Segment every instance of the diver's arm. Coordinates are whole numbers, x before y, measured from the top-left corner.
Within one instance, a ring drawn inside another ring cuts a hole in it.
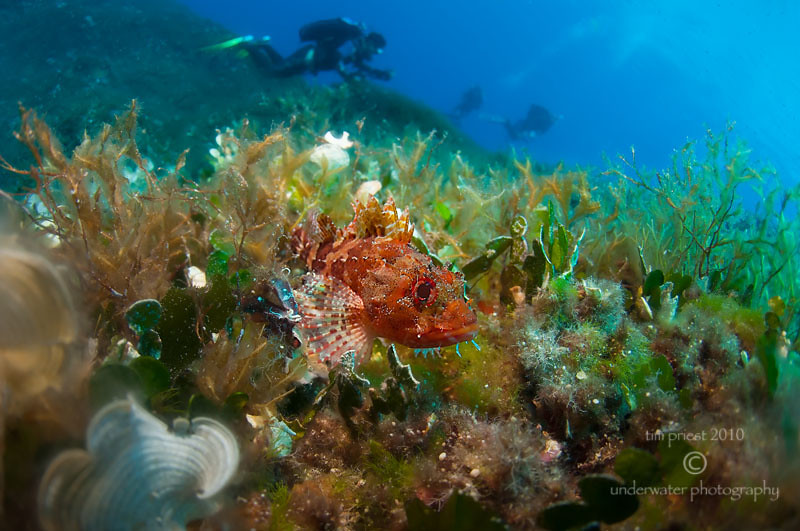
[[[351,81],[356,77],[356,73],[345,68],[346,59],[338,61],[336,70],[342,78],[343,80],[347,81]]]
[[[358,71],[370,77],[381,80],[386,81],[390,80],[393,77],[394,73],[392,70],[385,70],[374,68],[364,63],[360,63],[355,65]]]

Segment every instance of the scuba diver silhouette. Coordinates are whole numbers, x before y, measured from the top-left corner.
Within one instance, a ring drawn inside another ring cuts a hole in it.
[[[500,123],[504,126],[509,137],[512,141],[519,140],[529,140],[545,133],[559,120],[564,117],[561,115],[554,115],[546,108],[540,105],[532,104],[524,118],[513,122],[510,119],[494,115],[482,115],[485,120],[496,123]]]
[[[268,37],[257,40],[250,36],[235,38],[206,49],[219,49],[240,46],[252,57],[255,62],[273,75],[279,77],[288,77],[310,73],[315,75],[323,71],[336,71],[343,79],[348,80],[370,77],[381,80],[389,80],[393,75],[393,71],[374,68],[366,63],[375,55],[381,53],[387,42],[382,35],[376,32],[367,33],[364,25],[345,18],[337,18],[318,21],[302,26],[299,31],[300,40],[308,43],[286,57],[282,57],[271,45]],[[348,53],[341,53],[340,48],[349,42],[353,47]]]
[[[458,120],[471,113],[479,109],[483,103],[483,95],[481,87],[477,85],[470,88],[463,93],[458,104],[450,114],[453,119]]]
[[[561,117],[553,114],[546,108],[532,103],[527,114],[523,119],[513,122],[509,120],[505,120],[504,124],[509,137],[513,140],[527,138],[529,139],[546,133]]]

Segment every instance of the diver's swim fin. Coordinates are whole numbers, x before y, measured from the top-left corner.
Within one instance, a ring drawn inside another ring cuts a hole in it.
[[[485,113],[479,113],[478,115],[479,119],[492,123],[499,123],[504,124],[508,122],[507,118],[497,115]]]
[[[201,48],[202,51],[216,51],[223,50],[235,47],[245,43],[249,43],[255,40],[252,34],[239,37],[233,38],[220,43]],[[265,36],[260,39],[263,41],[269,41],[271,37]]]

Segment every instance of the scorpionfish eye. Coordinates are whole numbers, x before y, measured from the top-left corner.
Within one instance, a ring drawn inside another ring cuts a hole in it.
[[[423,277],[417,280],[412,289],[412,294],[415,306],[422,308],[429,306],[435,301],[437,293],[435,283],[430,279],[426,277]]]

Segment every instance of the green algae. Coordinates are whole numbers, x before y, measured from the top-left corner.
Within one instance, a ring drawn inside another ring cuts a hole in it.
[[[143,395],[143,384],[137,372],[131,368],[121,364],[108,364],[101,367],[93,374],[89,384],[89,400],[93,409],[97,410],[113,400],[125,398],[129,393]]]
[[[662,475],[658,460],[651,453],[634,447],[623,449],[618,455],[615,460],[614,469],[615,473],[623,479],[627,485],[637,484],[643,487],[651,486],[656,484],[661,481]]]
[[[226,276],[228,273],[228,264],[230,256],[229,254],[221,250],[216,250],[208,256],[208,259],[206,269],[206,275],[210,277],[219,276]]]
[[[759,338],[756,347],[756,357],[759,361],[764,369],[767,382],[767,386],[771,396],[777,391],[779,375],[778,360],[778,333],[775,329],[767,331],[763,336]]]
[[[451,357],[441,370],[448,376],[448,395],[454,400],[478,414],[485,415],[512,415],[520,410],[518,396],[523,384],[520,378],[516,359],[481,337],[476,340],[476,345],[465,345],[460,347],[461,357]]]
[[[210,279],[210,285],[207,290],[202,296],[202,311],[204,327],[206,331],[212,333],[220,331],[234,314],[237,306],[237,300],[233,293],[234,285],[222,275],[213,275]]]
[[[168,369],[154,357],[140,357],[131,361],[129,367],[135,371],[140,378],[145,396],[151,399],[155,396],[165,391],[170,387],[171,381]]]
[[[500,518],[483,507],[471,497],[458,493],[450,497],[445,505],[439,511],[435,511],[416,499],[406,503],[405,508],[409,531],[425,531],[430,530],[453,529],[476,531],[500,531],[508,528]]]
[[[290,494],[287,484],[283,483],[276,483],[266,492],[271,504],[270,508],[272,513],[268,529],[271,531],[290,531],[296,528],[288,518]]]
[[[632,481],[690,487],[697,479],[682,468],[689,451],[718,452],[710,457],[729,460],[728,485],[752,476],[743,463],[791,490],[791,480],[758,456],[795,449],[798,420],[789,407],[797,389],[795,307],[791,292],[746,298],[734,274],[747,276],[743,257],[733,255],[727,273],[714,275],[705,256],[693,270],[673,261],[665,241],[643,238],[628,251],[608,241],[609,234],[641,234],[613,220],[615,203],[595,194],[586,172],[536,168],[530,161],[492,170],[495,183],[430,137],[411,135],[389,150],[363,136],[356,162],[334,174],[308,162],[316,140],[302,128],[260,136],[247,124],[219,134],[219,153],[204,181],[176,188],[177,174],[143,175],[144,191],[126,185],[105,157],[136,157],[133,111],[80,148],[81,156],[70,160],[53,145],[45,126],[28,115],[26,137],[42,159],[43,203],[65,241],[83,241],[83,225],[136,234],[129,242],[153,251],[130,260],[106,234],[87,240],[89,257],[70,254],[77,246],[63,246],[63,254],[83,264],[100,330],[98,357],[125,358],[110,338],[138,336],[140,359],[100,364],[89,381],[88,401],[95,407],[130,391],[163,417],[213,415],[232,425],[252,450],[243,471],[242,495],[271,515],[264,527],[298,526],[381,525],[400,520],[446,522],[456,505],[479,521],[496,516],[512,528],[528,528],[536,521],[549,529],[598,521],[641,525],[652,520],[666,502],[652,496],[612,501],[607,492]],[[470,302],[479,312],[480,333],[474,343],[444,348],[439,356],[417,357],[408,349],[377,345],[372,359],[359,367],[347,363],[313,376],[302,353],[239,309],[242,294],[278,274],[295,282],[304,271],[289,253],[288,235],[307,210],[317,207],[342,223],[351,217],[348,204],[360,183],[379,177],[382,195],[409,207],[418,227],[414,245],[438,260],[453,260],[470,280]],[[763,433],[779,433],[750,446],[658,444],[651,437],[666,430],[698,430],[747,419]],[[274,452],[273,423],[293,429],[292,451]],[[58,194],[66,184],[76,186],[100,215]],[[152,219],[168,200],[176,215],[158,225]],[[688,500],[673,505],[676,522],[695,509]],[[206,283],[188,280],[189,265],[206,272]],[[269,474],[270,483],[254,487],[258,474]],[[147,243],[167,240],[167,253]],[[317,120],[306,110],[306,129]],[[597,473],[614,471],[624,481]],[[715,521],[712,508],[703,522]],[[87,168],[84,153],[95,157]],[[115,271],[134,271],[125,279]],[[115,185],[126,199],[116,200]]]
[[[184,288],[172,287],[165,295],[161,302],[164,312],[157,331],[162,340],[162,349],[161,360],[174,371],[180,370],[196,359],[202,344],[196,332],[197,315],[195,302],[190,293]]]
[[[93,409],[97,410],[111,401],[119,399],[125,399],[129,396],[133,396],[138,399],[152,401],[160,400],[159,396],[169,390],[171,383],[171,379],[168,369],[159,361],[152,357],[140,356],[125,364],[114,362],[107,362],[97,369],[89,380],[89,401]]]
[[[564,530],[584,527],[599,521],[608,524],[618,523],[626,519],[636,512],[639,507],[639,502],[635,495],[625,493],[624,484],[614,477],[607,475],[588,475],[580,479],[579,486],[582,502],[564,502],[552,505],[543,511],[538,519],[537,524],[546,529],[555,530]]]
[[[729,297],[721,295],[708,294],[691,303],[702,310],[717,316],[730,327],[737,334],[746,350],[752,351],[758,339],[765,331],[764,314],[757,309],[744,307]]]
[[[125,315],[127,321],[132,330],[136,333],[140,335],[146,331],[156,328],[161,317],[162,313],[162,308],[158,301],[151,299],[138,301],[129,307]]]
[[[138,343],[137,344],[137,350],[141,355],[151,357],[155,359],[160,359],[163,346],[161,339],[158,333],[153,330],[145,330],[141,335]]]
[[[395,457],[378,442],[373,440],[369,444],[369,451],[364,457],[364,465],[369,472],[374,474],[377,484],[384,485],[388,487],[393,498],[397,500],[405,499],[413,484],[413,478],[414,470],[411,464]]]

